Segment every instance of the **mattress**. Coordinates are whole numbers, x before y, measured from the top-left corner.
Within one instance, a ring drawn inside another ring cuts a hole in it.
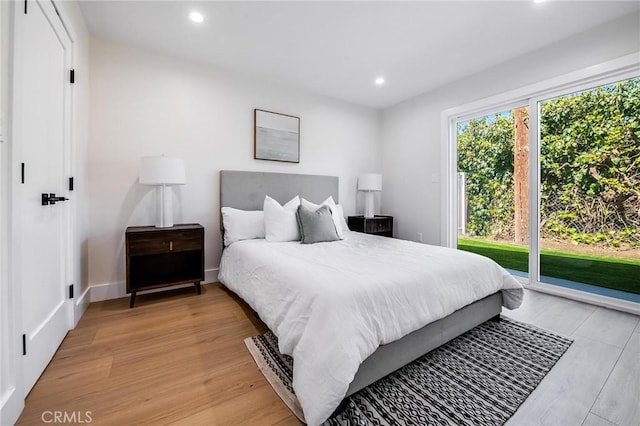
[[[268,242],[262,239],[236,242],[224,250],[220,265],[219,280],[249,304],[278,337],[280,351],[294,358],[293,385],[308,424],[317,425],[327,419],[340,403],[361,363],[381,345],[392,342],[459,309],[498,291],[502,291],[504,307],[514,309],[520,305],[524,289],[508,272],[486,257],[453,249],[352,232],[348,232],[342,241],[304,245],[297,242]]]

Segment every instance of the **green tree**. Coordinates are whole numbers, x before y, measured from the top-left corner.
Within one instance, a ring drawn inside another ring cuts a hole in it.
[[[471,236],[492,236],[498,238],[509,238],[513,233],[513,116],[497,115],[492,117],[485,117],[470,120],[460,125],[458,131],[458,170],[466,173],[469,215],[467,229]]]

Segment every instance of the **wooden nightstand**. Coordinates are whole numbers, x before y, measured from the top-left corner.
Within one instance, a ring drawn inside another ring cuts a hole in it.
[[[126,232],[126,290],[131,293],[130,307],[134,306],[136,294],[139,291],[189,283],[194,283],[197,293],[201,293],[200,282],[204,280],[204,228],[198,224],[184,224],[166,228],[157,228],[152,226],[136,227],[127,227]]]
[[[393,237],[393,217],[391,216],[376,215],[374,218],[366,218],[363,216],[348,216],[348,225],[350,230],[352,231],[389,237]]]

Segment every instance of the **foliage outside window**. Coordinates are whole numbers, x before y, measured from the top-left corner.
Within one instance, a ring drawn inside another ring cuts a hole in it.
[[[640,77],[564,97],[544,101],[541,113],[541,151],[540,155],[541,199],[541,233],[543,238],[620,248],[640,248]],[[467,173],[468,235],[512,241],[514,236],[514,205],[513,201],[514,171],[514,118],[511,112],[471,120],[458,124],[458,169]]]

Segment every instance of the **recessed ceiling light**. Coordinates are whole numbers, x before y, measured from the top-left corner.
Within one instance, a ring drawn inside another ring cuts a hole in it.
[[[202,14],[198,12],[194,11],[189,14],[189,18],[194,22],[198,23],[202,23],[204,20],[204,18]]]
[[[385,80],[383,77],[378,77],[377,79],[376,77],[375,83],[376,85],[380,85],[384,84]]]
[[[546,0],[533,0],[534,3],[541,3],[545,1]]]

